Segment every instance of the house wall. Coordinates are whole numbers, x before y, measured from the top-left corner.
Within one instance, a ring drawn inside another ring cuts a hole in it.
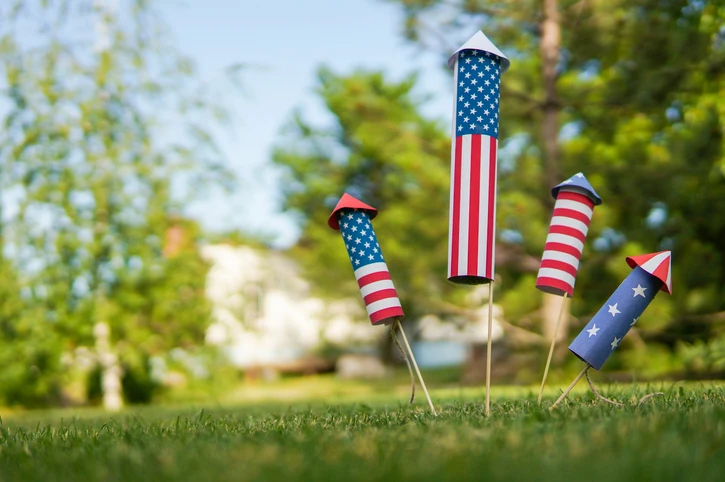
[[[381,330],[365,322],[365,315],[358,300],[346,299],[331,302],[312,296],[309,283],[301,277],[294,262],[280,253],[255,249],[250,247],[221,244],[204,246],[201,251],[202,257],[211,264],[206,281],[206,295],[212,304],[213,323],[208,328],[205,339],[208,344],[223,347],[232,363],[240,367],[271,365],[294,361],[312,353],[324,343],[343,346],[353,345],[374,347],[382,334]]]

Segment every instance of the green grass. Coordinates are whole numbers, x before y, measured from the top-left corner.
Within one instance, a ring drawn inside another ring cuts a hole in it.
[[[384,480],[517,480],[720,481],[725,480],[725,390],[713,383],[665,389],[665,396],[653,398],[637,408],[632,402],[650,388],[611,387],[603,392],[629,404],[623,408],[609,406],[593,399],[583,383],[569,402],[549,413],[552,396],[539,408],[531,388],[495,388],[491,417],[484,417],[481,389],[437,390],[432,394],[441,413],[436,418],[427,411],[422,395],[413,407],[402,403],[399,394],[373,397],[368,403],[327,405],[327,400],[206,409],[144,407],[112,416],[94,410],[76,411],[29,412],[6,415],[0,428],[0,481],[27,480],[156,480],[224,481],[251,480],[367,481]]]

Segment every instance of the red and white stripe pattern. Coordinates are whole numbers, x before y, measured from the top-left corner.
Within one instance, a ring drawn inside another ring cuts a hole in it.
[[[494,274],[495,244],[495,224],[497,177],[497,138],[485,135],[473,134],[454,138],[452,166],[451,207],[449,230],[449,265],[448,278],[452,281],[478,283],[493,280]]]
[[[536,283],[536,287],[548,293],[572,296],[580,260],[593,212],[594,202],[584,194],[562,187],[558,193],[541,263]]]
[[[398,317],[402,318],[404,314],[402,307],[386,264],[387,263],[381,262],[366,265],[357,269],[354,273],[364,301],[368,315],[372,324],[390,324]]]

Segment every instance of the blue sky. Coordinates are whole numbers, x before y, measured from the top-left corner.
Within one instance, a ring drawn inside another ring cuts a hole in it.
[[[424,54],[404,41],[401,34],[402,14],[398,7],[376,0],[277,0],[273,1],[189,0],[184,3],[174,2],[163,9],[164,19],[174,34],[177,47],[196,61],[202,78],[209,79],[219,75],[229,64],[244,63],[251,67],[243,77],[246,93],[229,100],[236,110],[238,122],[232,130],[220,129],[217,133],[232,170],[240,177],[240,187],[234,195],[216,195],[194,204],[188,212],[211,230],[234,228],[273,235],[277,246],[291,245],[297,234],[293,219],[279,212],[278,181],[269,160],[271,148],[295,108],[300,108],[308,119],[321,123],[330,121],[314,94],[316,69],[323,63],[337,72],[351,72],[356,68],[382,69],[397,79],[414,70],[421,73],[420,92],[435,94],[426,109],[427,114],[448,120],[450,113],[450,81],[443,70],[444,59],[432,54]]]

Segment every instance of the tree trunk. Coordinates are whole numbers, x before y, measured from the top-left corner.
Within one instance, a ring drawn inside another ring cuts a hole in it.
[[[544,178],[545,188],[542,192],[548,193],[551,188],[561,182],[560,176],[558,136],[559,130],[559,115],[560,107],[556,90],[557,72],[561,40],[560,35],[560,20],[557,0],[542,0],[543,18],[540,26],[541,32],[540,49],[542,73],[545,95],[543,106],[543,118],[541,131],[545,162],[545,173]],[[544,293],[542,309],[543,334],[547,339],[551,339],[555,330],[561,303],[561,297]],[[565,313],[557,336],[558,340],[565,339],[567,332],[566,321],[568,317]],[[555,201],[547,194],[544,198],[552,211]]]
[[[94,335],[96,339],[96,349],[97,359],[101,367],[101,386],[104,408],[109,411],[118,411],[123,407],[122,386],[121,379],[123,372],[116,354],[112,349],[110,341],[110,328],[104,320],[106,308],[104,297],[98,295],[96,306],[98,318],[102,321],[97,321],[94,327]],[[96,6],[98,14],[96,21],[96,40],[95,49],[97,53],[109,51],[111,40],[106,16],[111,14],[107,0],[96,0]],[[95,196],[98,207],[96,211],[96,223],[95,244],[101,252],[104,248],[102,242],[104,231],[107,232],[109,214],[107,210],[110,202],[107,196],[102,197],[103,201],[99,203],[99,196]],[[109,175],[101,163],[102,176],[101,183],[108,183]],[[96,255],[96,271],[93,278],[98,278],[98,268],[102,255]],[[113,190],[100,189],[105,195]],[[94,284],[96,288],[100,290],[97,280]]]
[[[558,142],[559,124],[558,119],[560,107],[556,90],[557,73],[556,71],[559,60],[560,44],[560,20],[558,10],[557,0],[542,0],[543,6],[543,19],[540,26],[541,32],[540,50],[541,56],[542,76],[544,84],[545,95],[543,107],[542,138],[545,157],[545,175],[544,180],[546,189],[542,192],[547,192],[554,186],[561,182],[559,164],[559,149]],[[553,201],[550,196],[546,196],[547,201],[553,209]]]
[[[123,371],[118,361],[118,357],[112,350],[110,346],[110,327],[104,322],[98,322],[94,327],[94,335],[96,339],[96,349],[97,355],[101,368],[101,386],[103,397],[103,404],[105,409],[109,411],[118,411],[123,407],[122,388],[121,379]]]

